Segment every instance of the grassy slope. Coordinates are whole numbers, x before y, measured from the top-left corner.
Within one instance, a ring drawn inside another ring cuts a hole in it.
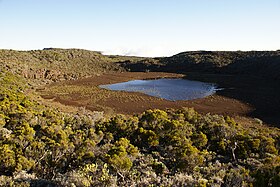
[[[44,71],[45,75],[36,77],[56,80],[69,79],[73,79],[102,73],[106,72],[127,70],[136,71],[154,71],[179,72],[199,71],[206,72],[216,72],[234,74],[245,74],[249,73],[273,78],[279,80],[280,64],[280,51],[255,51],[243,52],[239,51],[233,52],[224,52],[220,51],[214,52],[208,51],[184,52],[170,57],[162,58],[143,58],[137,57],[109,56],[103,55],[99,52],[76,49],[48,49],[44,50],[24,51],[4,50],[0,50],[0,58],[1,68],[8,69],[19,74],[31,77]],[[47,76],[51,70],[54,76]]]
[[[276,186],[280,183],[279,162],[280,131],[276,128],[269,128],[256,123],[249,126],[242,126],[238,124],[231,118],[217,115],[201,115],[191,109],[160,111],[162,110],[149,110],[141,114],[129,117],[121,115],[97,121],[95,116],[87,114],[74,114],[63,113],[41,105],[24,95],[25,86],[25,80],[8,72],[0,72],[0,86],[0,182],[1,186],[106,186],[143,186],[152,185],[157,186],[161,185],[166,186],[219,186],[223,184],[229,186]]]
[[[27,78],[35,79],[39,80],[38,83],[43,80],[47,81],[48,80],[55,81],[76,79],[78,78],[100,74],[106,72],[120,71],[124,70],[115,62],[124,61],[128,59],[134,61],[141,58],[133,57],[105,56],[98,52],[76,49],[48,49],[46,50],[23,51],[5,50],[0,50],[0,68],[4,69]]]
[[[21,52],[5,50],[0,51],[1,72],[0,77],[1,88],[0,97],[0,185],[5,186],[54,185],[77,186],[104,186],[108,185],[131,186],[159,185],[174,186],[186,185],[193,186],[222,185],[237,186],[254,184],[256,186],[278,186],[280,178],[279,153],[280,140],[279,128],[270,128],[256,124],[244,127],[236,124],[232,118],[214,115],[201,115],[190,109],[165,111],[156,110],[147,112],[131,117],[119,116],[99,122],[95,121],[95,116],[79,114],[75,115],[55,111],[32,100],[23,93],[29,87],[22,76],[36,80],[39,85],[44,80],[60,81],[58,80],[77,78],[110,71],[117,71],[123,69],[117,64],[138,63],[150,64],[153,69],[157,66],[168,71],[177,66],[172,64],[169,60],[176,57],[160,59],[151,59],[103,56],[99,53],[82,50],[69,50],[54,49],[50,50]],[[229,58],[218,55],[217,67],[239,62],[220,60]],[[209,63],[209,60],[200,60],[198,64]],[[190,61],[177,61],[184,64]],[[202,59],[203,55],[197,56]]]

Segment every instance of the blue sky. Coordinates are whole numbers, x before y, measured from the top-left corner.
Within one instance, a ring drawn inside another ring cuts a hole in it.
[[[280,0],[15,0],[14,0],[0,0],[0,49],[15,49],[22,50],[41,49],[46,47],[69,48],[78,48],[101,51],[107,54],[112,54],[146,56],[169,56],[183,51],[196,50],[275,50],[280,49]]]

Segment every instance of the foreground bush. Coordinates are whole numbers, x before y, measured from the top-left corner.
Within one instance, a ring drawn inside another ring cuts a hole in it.
[[[280,159],[279,155],[280,135],[279,129],[264,127],[244,127],[238,124],[230,117],[217,115],[201,115],[192,109],[170,110],[165,111],[159,110],[149,110],[139,115],[133,116],[118,115],[110,119],[96,120],[94,116],[78,114],[66,114],[41,105],[25,96],[23,92],[25,88],[19,85],[25,85],[21,79],[8,73],[1,73],[0,108],[0,186],[137,186],[276,186],[280,184]]]

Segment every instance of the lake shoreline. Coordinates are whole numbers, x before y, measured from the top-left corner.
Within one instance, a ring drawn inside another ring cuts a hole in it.
[[[104,89],[115,91],[138,92],[143,93],[147,95],[164,99],[169,101],[192,100],[206,97],[215,94],[217,90],[217,85],[203,82],[184,79],[180,78],[175,79],[163,78],[152,80],[140,80],[140,79],[122,82],[120,83],[100,85],[97,87]]]
[[[141,72],[125,72],[121,73],[110,73],[106,74],[73,81],[65,81],[51,84],[45,87],[45,89],[39,92],[42,97],[48,99],[67,105],[79,107],[84,107],[89,110],[96,111],[104,111],[105,114],[112,115],[119,113],[131,115],[143,112],[148,109],[166,109],[170,108],[179,109],[186,107],[193,108],[199,112],[206,114],[206,113],[228,115],[233,117],[237,116],[250,117],[249,114],[253,112],[255,108],[248,103],[243,102],[237,99],[231,98],[227,96],[223,96],[218,93],[205,98],[186,101],[169,101],[162,99],[145,95],[141,93],[129,93],[122,91],[111,91],[98,88],[99,85],[117,83],[137,79],[143,79],[174,78],[185,78],[214,83],[210,80],[200,80],[196,77],[183,74],[156,72],[151,72],[147,73]],[[221,92],[226,92],[229,90],[222,90]]]

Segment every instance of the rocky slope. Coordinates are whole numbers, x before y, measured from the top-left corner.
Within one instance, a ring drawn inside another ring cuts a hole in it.
[[[26,51],[4,50],[0,50],[0,66],[1,70],[7,70],[14,73],[25,77],[25,78],[38,80],[43,81],[55,81],[76,79],[80,77],[91,76],[102,73],[107,72],[118,71],[122,71],[122,69],[119,65],[113,62],[124,60],[128,57],[109,56],[105,56],[98,52],[76,49],[54,49],[50,49],[38,50]],[[133,60],[133,57],[128,59]]]

